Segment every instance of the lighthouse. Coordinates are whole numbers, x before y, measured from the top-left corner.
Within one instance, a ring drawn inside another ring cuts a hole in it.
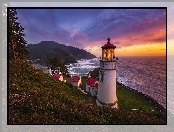
[[[99,81],[99,82],[97,98],[96,102],[98,106],[104,106],[114,108],[118,108],[118,101],[116,93],[116,66],[117,58],[115,56],[115,48],[117,47],[110,43],[110,38],[106,39],[108,40],[107,44],[106,44],[100,48],[102,48],[102,57],[100,61]]]

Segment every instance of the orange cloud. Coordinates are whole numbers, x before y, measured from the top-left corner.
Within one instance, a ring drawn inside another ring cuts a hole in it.
[[[142,39],[141,35],[139,35],[134,37],[127,39],[129,38],[120,38],[120,42],[125,46],[120,48],[117,44],[113,44],[117,46],[116,51],[116,56],[165,56],[166,54],[166,42],[161,43],[159,40],[159,43],[156,39],[156,43],[154,42],[149,43],[151,42],[146,43],[142,41],[141,40],[142,44],[139,44],[140,41],[136,41],[138,40],[136,39]],[[105,41],[96,42],[98,41],[88,44],[91,45],[87,47],[84,49],[99,57],[102,53],[101,50],[101,46],[105,44],[107,42]],[[157,37],[162,35],[166,32],[164,31],[158,31],[160,32],[154,35],[157,36]],[[117,41],[116,39],[112,39],[112,42],[116,42]],[[135,39],[137,40],[135,41],[133,41]],[[123,44],[124,43],[126,44]]]
[[[118,56],[165,56],[166,54],[166,45],[164,44],[148,44],[144,45],[136,45],[128,47],[124,47],[120,49],[117,49],[117,52]]]

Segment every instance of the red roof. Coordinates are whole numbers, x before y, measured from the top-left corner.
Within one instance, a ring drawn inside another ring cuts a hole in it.
[[[110,43],[110,38],[106,39],[108,40],[107,44],[106,44],[100,48],[116,48],[116,46],[114,46],[114,45]]]
[[[61,74],[55,74],[52,76],[58,79],[60,78]]]
[[[81,77],[76,76],[72,76],[70,79],[70,82],[79,82],[80,78]]]
[[[94,86],[94,84],[96,81],[94,78],[90,77],[89,77],[87,81],[87,84],[91,86]]]
[[[103,48],[108,47],[116,47],[114,45],[109,42],[107,42],[107,45],[106,43],[103,47],[102,45]]]

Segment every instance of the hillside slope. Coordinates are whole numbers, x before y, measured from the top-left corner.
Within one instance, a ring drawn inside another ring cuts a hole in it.
[[[96,58],[96,56],[92,54],[91,53],[81,49],[73,47],[74,46],[67,46],[63,44],[60,44],[56,42],[52,41],[41,41],[40,43],[36,44],[29,44],[27,45],[27,49],[29,52],[32,60],[38,59],[42,59],[40,60],[44,62],[47,60],[45,60],[46,56],[50,55],[51,54],[55,54],[56,56],[57,57],[62,60],[67,60],[66,64],[67,63],[73,63],[77,61],[75,60],[84,59],[89,59]],[[68,60],[65,58],[63,58],[67,56],[70,59]],[[62,54],[62,58],[60,57]]]
[[[10,60],[9,63],[9,82],[8,93],[9,97],[8,110],[8,124],[166,124],[165,113],[157,111],[152,112],[150,111],[145,112],[125,110],[121,109],[115,110],[107,108],[102,108],[90,103],[87,99],[87,96],[80,91],[76,88],[69,84],[64,83],[57,80],[51,76],[46,74],[41,71],[35,69],[31,66],[27,64],[23,63],[20,64],[17,62]]]

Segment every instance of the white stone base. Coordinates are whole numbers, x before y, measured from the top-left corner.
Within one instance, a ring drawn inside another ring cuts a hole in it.
[[[118,109],[118,103],[115,104],[111,106],[101,104],[97,99],[96,102],[97,105],[102,107],[103,106],[109,107],[113,108]]]

